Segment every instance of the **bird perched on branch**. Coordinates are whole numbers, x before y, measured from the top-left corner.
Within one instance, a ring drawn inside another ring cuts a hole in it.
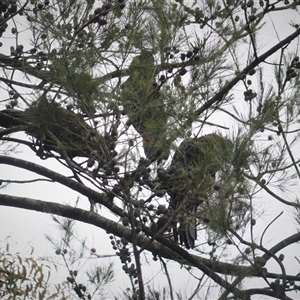
[[[170,167],[166,170],[162,169],[157,172],[161,183],[161,188],[166,190],[170,197],[169,204],[168,214],[160,218],[157,223],[158,230],[165,226],[171,217],[170,224],[173,228],[174,241],[178,242],[178,236],[181,244],[184,244],[187,249],[194,248],[197,237],[197,222],[196,213],[199,205],[206,201],[208,192],[215,183],[215,177],[217,172],[222,170],[225,162],[230,162],[233,150],[233,145],[231,141],[217,134],[213,133],[197,138],[190,138],[183,141],[177,149],[174,156]]]
[[[36,139],[36,144],[39,148],[37,153],[42,156],[45,151],[54,151],[58,153],[66,153],[70,158],[79,157],[91,157],[91,152],[97,153],[101,152],[102,158],[107,148],[105,139],[96,133],[94,129],[87,124],[81,116],[69,110],[65,109],[55,102],[49,102],[45,96],[42,96],[36,103],[24,111],[15,109],[7,109],[0,111],[0,127],[9,128],[16,126],[23,126],[22,130],[19,127],[16,131],[24,130],[29,135]]]
[[[167,116],[162,97],[157,84],[155,81],[155,71],[153,55],[151,51],[143,50],[139,56],[134,57],[128,70],[129,77],[122,86],[121,97],[121,101],[128,118],[128,124],[133,126],[143,139],[143,146],[146,157],[152,160],[156,159],[162,155],[167,148],[166,141]]]

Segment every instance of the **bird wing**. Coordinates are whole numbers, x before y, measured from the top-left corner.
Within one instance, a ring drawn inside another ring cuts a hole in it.
[[[92,140],[91,135],[93,128],[88,125],[81,116],[73,112],[62,107],[58,104],[54,102],[49,102],[45,96],[42,96],[37,102],[24,111],[12,109],[8,109],[0,111],[0,126],[2,127],[9,128],[20,125],[26,125],[26,133],[34,138],[38,141],[38,145],[41,149],[39,150],[54,151],[60,153],[63,151],[71,158],[78,156],[85,157],[90,157],[93,150],[97,153],[102,152],[101,155],[103,157],[104,150],[107,150],[106,141],[101,135],[96,133],[96,135]]]
[[[123,85],[121,96],[121,101],[130,122],[143,139],[143,144],[146,157],[150,159],[155,158],[156,155],[160,155],[163,151],[165,132],[166,134],[167,116],[159,88],[155,82],[155,71],[153,54],[149,51],[142,51],[141,55],[138,56],[133,59],[128,71],[130,76]]]
[[[215,181],[215,175],[222,167],[224,161],[230,157],[229,152],[232,147],[232,143],[227,139],[219,135],[213,133],[197,138],[190,138],[183,141],[177,149],[174,156],[170,167],[177,170],[166,180],[163,179],[162,187],[166,189],[170,197],[169,211],[170,211],[169,217],[171,217],[173,212],[180,208],[180,210],[172,223],[173,227],[173,234],[175,241],[178,241],[178,236],[181,244],[184,244],[187,249],[194,248],[197,237],[197,219],[196,214],[198,206],[202,204],[207,198],[207,193]]]

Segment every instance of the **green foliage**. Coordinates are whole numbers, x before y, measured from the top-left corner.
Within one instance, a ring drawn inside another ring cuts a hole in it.
[[[98,290],[104,289],[108,284],[112,282],[114,278],[113,265],[110,263],[107,267],[103,266],[96,266],[98,267],[92,269],[89,271],[87,271],[87,275],[88,281],[89,282],[95,286],[99,287],[98,288],[95,292]]]
[[[54,220],[60,233],[59,237],[51,237],[50,235],[46,235],[46,239],[54,246],[56,256],[48,259],[55,264],[59,263],[65,266],[64,271],[66,275],[66,279],[69,284],[68,288],[74,292],[79,299],[106,299],[108,288],[115,278],[114,266],[112,262],[100,264],[105,256],[98,254],[96,248],[88,248],[87,244],[86,237],[81,239],[78,235],[78,230],[75,221],[71,219],[61,219],[53,216],[53,220]]]
[[[29,257],[20,253],[12,254],[9,243],[8,243],[0,248],[0,295],[1,299],[9,300],[20,299],[36,299],[41,300],[45,299],[49,300],[54,299],[68,299],[64,284],[57,284],[55,285],[51,283],[51,277],[55,271],[46,259],[41,257],[37,258],[34,258],[32,249]]]

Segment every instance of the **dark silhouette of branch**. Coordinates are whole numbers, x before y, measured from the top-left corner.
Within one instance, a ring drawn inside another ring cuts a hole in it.
[[[290,236],[278,243],[270,249],[269,250],[270,253],[275,254],[281,250],[288,246],[299,242],[300,240],[300,233],[296,233]],[[272,257],[270,254],[266,253],[261,257],[266,261],[268,260]]]
[[[295,32],[274,46],[263,54],[257,58],[245,68],[235,77],[229,82],[221,89],[214,96],[198,109],[194,112],[196,116],[200,115],[209,108],[216,103],[222,100],[222,99],[239,81],[245,77],[245,75],[249,73],[249,71],[253,69],[263,62],[269,57],[283,47],[300,35],[300,28],[298,28]]]
[[[117,223],[95,213],[66,205],[27,198],[7,195],[0,195],[0,205],[22,208],[52,214],[54,214],[90,224],[103,229],[117,236],[128,236],[128,240],[132,242],[131,230]],[[239,298],[244,293],[236,288],[232,288],[230,284],[225,280],[223,279],[213,271],[213,264],[210,262],[208,267],[196,256],[192,255],[174,243],[159,236],[158,241],[172,247],[162,247],[160,243],[155,242],[147,244],[147,250],[158,255],[169,259],[176,260],[182,263],[186,262],[199,269],[225,289],[227,289]],[[141,235],[136,235],[136,244],[141,247],[148,242],[148,238]]]
[[[24,160],[16,158],[5,156],[0,155],[0,164],[5,164],[10,165],[30,171],[50,179],[63,185],[91,199],[95,202],[103,205],[117,215],[122,216],[124,211],[115,205],[113,204],[112,200],[111,195],[107,195],[99,193],[87,187],[86,186],[58,173],[50,170],[49,169],[34,163]]]
[[[10,79],[2,77],[0,77],[0,81],[3,82],[4,82],[9,86],[15,85],[23,87],[32,89],[36,90],[40,90],[41,88],[40,86],[32,84],[25,83],[23,82],[17,81]]]
[[[274,298],[278,299],[279,295],[275,294],[275,292],[269,289],[265,288],[259,289],[255,288],[253,289],[249,289],[245,291],[250,295],[257,295],[257,294],[269,296]],[[293,299],[285,295],[279,297],[281,298],[279,299],[284,300],[293,300]]]
[[[235,276],[238,276],[242,274],[259,277],[262,276],[251,266],[244,266],[221,262],[213,261],[191,254],[176,244],[174,242],[163,237],[158,237],[156,241],[149,243],[149,238],[143,235],[137,234],[136,239],[137,244],[140,248],[146,245],[146,249],[152,253],[171,260],[177,261],[182,264],[190,265],[198,268],[218,283],[222,283],[223,287],[226,282],[221,280],[216,273]],[[130,227],[129,229],[96,213],[73,207],[52,202],[38,200],[29,198],[6,195],[0,194],[0,205],[19,208],[57,215],[93,225],[117,236],[127,236],[130,242],[132,237]],[[266,273],[266,276],[272,278],[280,278],[281,274],[271,273]],[[287,275],[288,280],[300,281],[299,276],[291,276]],[[145,234],[150,235],[151,233],[151,229],[145,230],[144,227]]]
[[[42,71],[35,67],[33,67],[22,58],[18,60],[12,57],[4,55],[5,54],[0,53],[0,67],[2,68],[9,69],[8,67],[18,70],[34,77],[45,81],[47,82],[51,82],[52,76],[50,72],[51,71]]]

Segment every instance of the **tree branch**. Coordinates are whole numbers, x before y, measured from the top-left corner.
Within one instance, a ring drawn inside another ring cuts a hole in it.
[[[288,237],[277,244],[270,249],[269,252],[270,252],[273,254],[274,254],[288,246],[292,244],[297,243],[300,241],[300,232],[298,232]],[[267,253],[265,253],[262,257],[265,261],[269,260],[271,257],[272,256]]]
[[[113,201],[112,196],[107,194],[99,193],[87,187],[81,183],[79,183],[65,176],[34,163],[19,159],[7,156],[0,155],[0,164],[5,164],[21,168],[35,173],[53,180],[55,182],[57,182],[91,199],[95,202],[103,205],[118,216],[123,216],[124,211],[114,204]]]
[[[195,115],[200,115],[214,104],[222,99],[224,95],[226,95],[244,76],[249,73],[249,71],[253,69],[273,54],[300,35],[300,28],[298,28],[295,32],[274,46],[263,54],[257,58],[245,68],[241,72],[240,74],[239,74],[229,82],[221,89],[209,100],[197,110],[195,111]]]
[[[131,229],[123,226],[93,212],[57,203],[38,200],[30,198],[20,197],[0,194],[0,205],[19,208],[57,215],[93,225],[117,236],[126,236],[131,243],[132,241]],[[195,266],[201,270],[216,281],[217,277],[212,276],[213,272],[219,273],[225,275],[238,276],[242,273],[246,273],[250,276],[260,277],[255,268],[251,266],[241,266],[228,263],[213,261],[191,254],[176,244],[174,242],[163,237],[158,237],[156,242],[149,243],[149,238],[139,234],[136,237],[136,242],[139,247],[146,245],[146,249],[152,253],[171,260],[184,264]],[[291,280],[300,281],[300,278],[296,276],[287,276],[287,279]],[[270,273],[270,278],[280,278],[280,274]],[[151,232],[149,228],[147,233]]]

